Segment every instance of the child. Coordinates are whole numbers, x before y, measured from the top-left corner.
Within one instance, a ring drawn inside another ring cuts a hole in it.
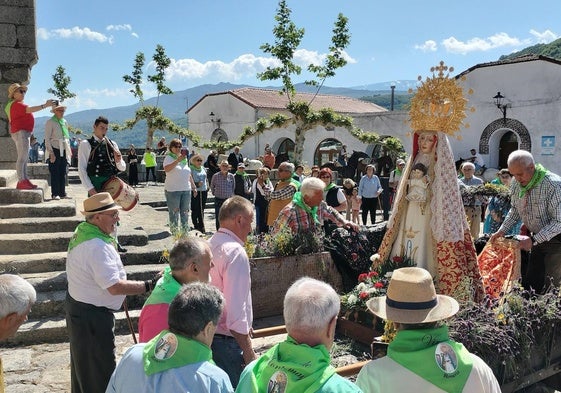
[[[356,224],[360,225],[359,218],[359,213],[361,205],[361,200],[358,196],[358,189],[359,188],[355,187],[352,192],[352,196],[350,197],[350,201],[352,212],[352,222]]]
[[[422,163],[418,163],[413,166],[408,184],[409,184],[408,193],[406,196],[407,200],[414,202],[422,203],[426,202],[427,197],[426,193],[429,181],[427,174],[427,168]]]

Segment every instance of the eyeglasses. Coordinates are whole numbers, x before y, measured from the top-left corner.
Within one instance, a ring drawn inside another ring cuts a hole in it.
[[[119,217],[119,213],[117,212],[113,212],[115,213],[99,213],[100,215],[109,216],[114,219],[118,219]]]
[[[195,161],[200,162],[204,161],[201,159],[196,159]]]
[[[18,90],[20,94],[25,94],[27,90],[21,89]]]

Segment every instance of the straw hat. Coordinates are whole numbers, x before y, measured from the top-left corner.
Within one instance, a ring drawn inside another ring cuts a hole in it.
[[[24,85],[20,85],[19,83],[14,83],[10,85],[8,89],[8,98],[13,100],[15,92],[19,90],[20,89],[22,89],[26,91],[28,90],[28,87]]]
[[[430,273],[424,269],[415,267],[408,267],[394,270],[388,288],[386,296],[370,299],[367,303],[368,309],[378,317],[395,322],[413,324],[439,321],[451,317],[459,311],[459,303],[451,297],[443,295],[437,295]]]
[[[51,110],[51,113],[56,113],[54,112],[58,109],[61,109],[66,110],[67,108],[67,106],[61,105],[56,105],[58,106],[53,106]]]
[[[402,159],[398,159],[396,162],[397,165],[405,165],[405,161]]]
[[[112,211],[123,210],[120,206],[116,204],[111,196],[108,192],[101,192],[94,195],[83,201],[84,211],[80,212],[85,216],[91,216],[103,212],[108,211]]]

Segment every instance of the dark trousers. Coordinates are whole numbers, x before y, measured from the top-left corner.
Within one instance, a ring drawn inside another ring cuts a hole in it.
[[[221,207],[225,200],[226,199],[223,199],[215,197],[214,203],[215,215],[215,221],[216,229],[217,231],[220,227],[219,218],[219,212]]]
[[[243,353],[241,348],[237,342],[233,337],[216,334],[211,345],[213,359],[217,366],[219,367],[227,373],[234,388],[238,385],[239,379],[244,367]]]
[[[367,225],[368,212],[369,213],[370,211],[371,220],[372,224],[375,224],[376,220],[377,198],[368,198],[362,197],[362,202],[361,206],[362,212],[362,219],[363,225]]]
[[[529,260],[527,266],[522,271],[522,283],[525,288],[529,289],[530,287],[534,288],[536,292],[541,293],[549,287],[551,278],[553,284],[557,286],[561,284],[561,235],[558,235],[546,242],[533,246],[529,256]]]
[[[66,196],[65,186],[66,184],[67,162],[64,151],[63,151],[61,157],[61,150],[53,148],[53,152],[55,156],[55,162],[51,164],[50,159],[48,165],[50,174],[51,186],[51,194],[53,198],[56,196],[62,197]]]
[[[204,218],[204,210],[206,203],[207,199],[208,191],[198,191],[196,196],[191,192],[191,212],[193,225],[195,229],[205,233]]]
[[[256,212],[256,230],[257,234],[263,233],[267,233],[269,229],[269,228],[267,224],[267,214],[268,202],[261,202],[260,204],[256,204],[255,206]]]
[[[137,186],[138,184],[138,169],[137,164],[130,164],[129,167],[129,172],[128,176],[129,184],[132,186]]]
[[[105,392],[111,376],[116,366],[115,353],[115,340],[114,333],[115,319],[112,311],[104,307],[99,307],[89,304],[76,301],[67,292],[66,301],[66,322],[69,335],[71,368],[71,393],[101,393]]]
[[[149,180],[149,176],[150,172],[152,173],[152,177],[154,182],[157,182],[155,172],[155,167],[146,167],[146,182],[147,184]]]

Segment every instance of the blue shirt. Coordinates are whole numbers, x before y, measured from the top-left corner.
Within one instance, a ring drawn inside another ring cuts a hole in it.
[[[374,174],[370,179],[367,175],[363,175],[359,183],[358,196],[362,198],[374,198],[378,196],[378,193],[381,188],[381,184],[379,178]]]
[[[187,365],[177,368],[169,369],[163,372],[147,376],[144,371],[143,358],[143,351],[146,344],[136,344],[127,350],[111,377],[105,393],[135,393],[178,392],[201,393],[233,393],[234,391],[228,376],[223,370],[207,361]]]
[[[192,177],[195,184],[196,185],[200,182],[202,183],[201,186],[197,186],[196,189],[198,191],[206,191],[208,190],[207,185],[207,176],[206,171],[202,166],[200,170],[192,169],[191,172]]]

